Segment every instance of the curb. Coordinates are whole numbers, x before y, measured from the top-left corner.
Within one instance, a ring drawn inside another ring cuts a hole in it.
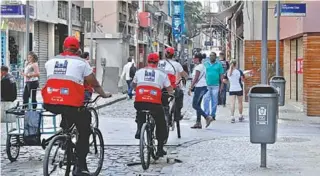
[[[96,109],[98,110],[102,108],[116,103],[120,101],[122,101],[126,99],[126,94],[125,96],[117,98],[117,99],[111,101],[101,105],[97,106]]]

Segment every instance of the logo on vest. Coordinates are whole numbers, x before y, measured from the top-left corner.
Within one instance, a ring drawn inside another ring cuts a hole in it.
[[[153,70],[145,70],[145,74],[144,81],[155,82],[155,71]]]
[[[60,89],[56,89],[51,87],[47,87],[47,93],[51,94],[53,92],[58,92],[59,90]]]
[[[67,88],[61,88],[60,90],[60,94],[63,95],[69,95],[69,89]]]
[[[150,93],[151,95],[156,96],[157,95],[157,91],[155,90],[151,90]]]
[[[62,61],[64,60],[60,61],[56,61],[54,69],[54,74],[66,74],[68,63],[68,61],[66,60]]]

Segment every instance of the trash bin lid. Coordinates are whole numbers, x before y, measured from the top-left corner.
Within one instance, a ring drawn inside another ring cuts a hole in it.
[[[250,88],[249,93],[249,97],[262,97],[260,98],[264,97],[266,98],[277,97],[278,95],[278,91],[272,86],[264,84],[258,84],[260,85],[256,85]]]
[[[285,78],[282,76],[273,76],[270,80],[270,82],[286,82]]]

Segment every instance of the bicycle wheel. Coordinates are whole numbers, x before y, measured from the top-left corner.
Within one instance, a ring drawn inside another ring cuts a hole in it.
[[[156,146],[158,145],[157,141],[158,142],[155,136],[156,127],[154,122],[152,126],[151,124],[152,127],[150,129],[150,133],[149,131],[150,137],[149,136],[150,144],[149,146],[150,150],[151,156],[154,160],[158,160],[159,158],[156,154],[157,150]]]
[[[98,128],[99,126],[99,121],[98,114],[95,108],[91,107],[90,108],[89,106],[88,111],[90,111],[92,116],[91,119],[91,126],[95,128]]]
[[[92,176],[98,176],[102,168],[104,159],[104,144],[103,137],[101,131],[97,128],[92,128],[92,131],[90,137],[90,142],[92,137],[92,143],[90,143],[89,150],[89,152],[87,156],[87,161],[90,160],[90,161],[88,164],[88,168]],[[94,167],[91,165],[98,163],[98,166],[94,166]],[[99,160],[95,161],[95,160],[97,156]],[[93,170],[92,168],[97,168]]]
[[[140,156],[142,167],[144,170],[148,169],[150,164],[150,160],[151,154],[150,147],[149,147],[151,143],[150,136],[151,138],[150,134],[149,127],[147,123],[144,123],[141,129],[140,140]],[[146,148],[146,152],[145,150]]]
[[[55,136],[50,142],[45,152],[45,154],[43,164],[43,172],[44,176],[54,175],[59,176],[57,175],[62,175],[69,176],[70,171],[71,167],[71,160],[72,156],[71,152],[72,150],[67,144],[66,137],[64,136]],[[54,155],[52,160],[49,159],[51,151],[53,151]],[[63,155],[62,156],[61,160],[57,160],[60,158],[56,158],[59,154]],[[50,172],[49,167],[51,165],[53,165],[53,168]],[[59,150],[59,149],[61,149],[60,153]],[[61,169],[62,170],[57,170],[57,169]],[[56,148],[53,147],[58,147]]]
[[[170,118],[172,122],[171,121],[172,125],[171,127],[172,129],[173,132],[175,128],[175,124],[174,115],[175,114],[174,107],[175,109],[174,105],[173,105],[170,112],[170,117],[172,118]]]
[[[166,122],[167,133],[167,135],[168,133],[167,138],[164,142],[164,144],[166,144],[169,137],[170,132],[169,119],[168,115],[165,115],[166,120],[165,118]]]
[[[18,157],[20,152],[20,148],[19,135],[7,135],[6,148],[6,152],[9,160],[12,162],[16,161]]]
[[[181,133],[180,126],[180,122],[178,119],[176,122],[177,132],[178,138],[181,138]]]

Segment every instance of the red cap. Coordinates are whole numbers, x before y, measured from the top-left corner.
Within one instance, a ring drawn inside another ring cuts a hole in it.
[[[148,56],[148,62],[155,62],[153,63],[159,62],[159,57],[158,53],[150,53]]]
[[[168,47],[170,48],[166,48],[166,53],[169,54],[173,55],[175,51],[176,50],[172,47]]]
[[[78,39],[72,36],[67,37],[64,41],[63,47],[64,46],[66,48],[75,49],[79,49],[80,47],[80,45]]]

